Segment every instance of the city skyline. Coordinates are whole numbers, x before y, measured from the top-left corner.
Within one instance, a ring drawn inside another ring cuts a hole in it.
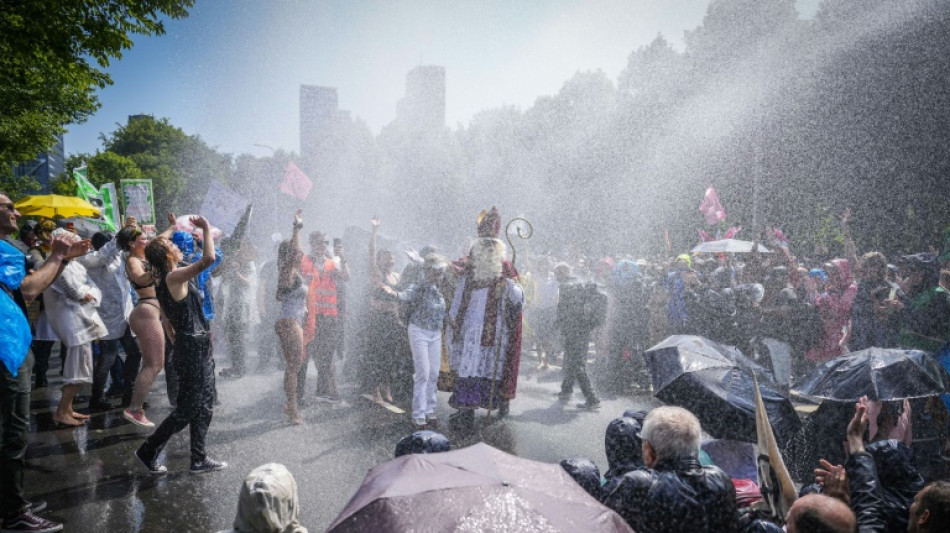
[[[602,70],[613,80],[626,65],[628,55],[661,34],[678,49],[683,49],[683,33],[701,25],[709,0],[672,0],[668,2],[604,0],[592,2],[565,1],[509,3],[495,1],[456,3],[426,1],[349,3],[245,0],[233,2],[198,2],[187,19],[166,22],[166,36],[134,38],[136,45],[107,69],[116,83],[99,92],[102,108],[83,125],[70,125],[65,140],[67,154],[90,153],[102,147],[98,136],[110,133],[130,115],[144,113],[165,119],[223,152],[270,156],[269,148],[300,152],[299,91],[304,84],[337,88],[340,109],[349,111],[354,119],[364,121],[375,135],[397,117],[397,103],[405,96],[406,74],[422,64],[445,67],[446,127],[466,126],[477,111],[511,105],[526,110],[540,96],[554,94],[577,71]],[[800,17],[812,17],[818,0],[797,0]]]

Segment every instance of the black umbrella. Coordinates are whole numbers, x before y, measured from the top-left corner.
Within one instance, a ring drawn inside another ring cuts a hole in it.
[[[916,350],[890,349],[872,347],[835,358],[816,368],[804,381],[799,390],[802,395],[818,398],[855,402],[864,395],[873,400],[892,400],[930,396],[946,392],[950,377],[933,356],[922,351]]]
[[[673,336],[644,353],[651,372],[656,397],[668,404],[684,407],[696,415],[706,432],[716,438],[757,442],[753,372],[764,373],[764,369],[751,361],[734,348],[722,345],[701,337],[689,336]],[[801,424],[791,402],[774,389],[770,382],[764,380],[758,385],[778,444],[782,447],[800,428]]]

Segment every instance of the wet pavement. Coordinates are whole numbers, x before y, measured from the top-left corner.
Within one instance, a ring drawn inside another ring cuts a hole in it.
[[[210,457],[230,463],[226,470],[195,476],[188,474],[188,430],[175,435],[164,452],[169,475],[153,478],[131,456],[148,432],[123,420],[120,409],[93,416],[85,428],[57,430],[50,415],[59,398],[58,368],[49,374],[50,386],[32,393],[32,430],[27,456],[26,490],[28,499],[49,501],[46,517],[66,523],[66,531],[117,532],[215,531],[229,529],[235,514],[238,491],[247,472],[266,462],[286,464],[298,483],[301,522],[312,531],[324,531],[356,491],[368,469],[391,458],[397,440],[411,432],[408,415],[396,415],[359,397],[357,390],[343,388],[343,404],[314,403],[302,409],[305,425],[291,426],[283,414],[282,372],[275,369],[234,379],[218,378],[220,405],[216,406],[207,445]],[[535,371],[532,358],[525,358],[517,399],[512,402],[510,416],[465,436],[446,428],[451,408],[447,405],[448,393],[439,393],[437,414],[454,448],[482,441],[519,456],[552,463],[571,456],[589,456],[604,472],[607,466],[602,439],[608,422],[629,408],[648,408],[658,403],[649,395],[605,399],[599,412],[577,410],[575,403],[584,400],[578,392],[572,402],[559,403],[553,395],[559,390],[560,371]],[[165,392],[164,377],[160,374],[149,397],[148,418],[159,424],[171,410]],[[315,375],[311,365],[307,391],[313,390]]]

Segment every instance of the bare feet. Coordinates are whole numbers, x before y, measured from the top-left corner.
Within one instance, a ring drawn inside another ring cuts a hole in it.
[[[393,403],[393,399],[390,388],[387,386],[383,388],[383,397],[387,403]]]
[[[90,415],[88,415],[74,411],[70,413],[72,417],[78,420],[86,420],[90,418]]]
[[[75,427],[79,427],[84,425],[84,421],[77,419],[68,414],[63,415],[59,413],[55,413],[52,418],[55,423],[61,426]]]
[[[300,425],[304,424],[304,421],[302,417],[295,411],[293,412],[288,412],[288,414],[290,418],[292,424],[296,425]]]

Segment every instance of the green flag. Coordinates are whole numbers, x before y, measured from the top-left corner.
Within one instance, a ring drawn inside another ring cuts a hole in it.
[[[92,204],[100,210],[100,214],[99,218],[89,218],[89,220],[105,230],[112,231],[116,231],[118,223],[117,218],[115,186],[110,184],[98,189],[86,178],[87,167],[82,167],[73,170],[73,177],[77,185],[77,195]]]

